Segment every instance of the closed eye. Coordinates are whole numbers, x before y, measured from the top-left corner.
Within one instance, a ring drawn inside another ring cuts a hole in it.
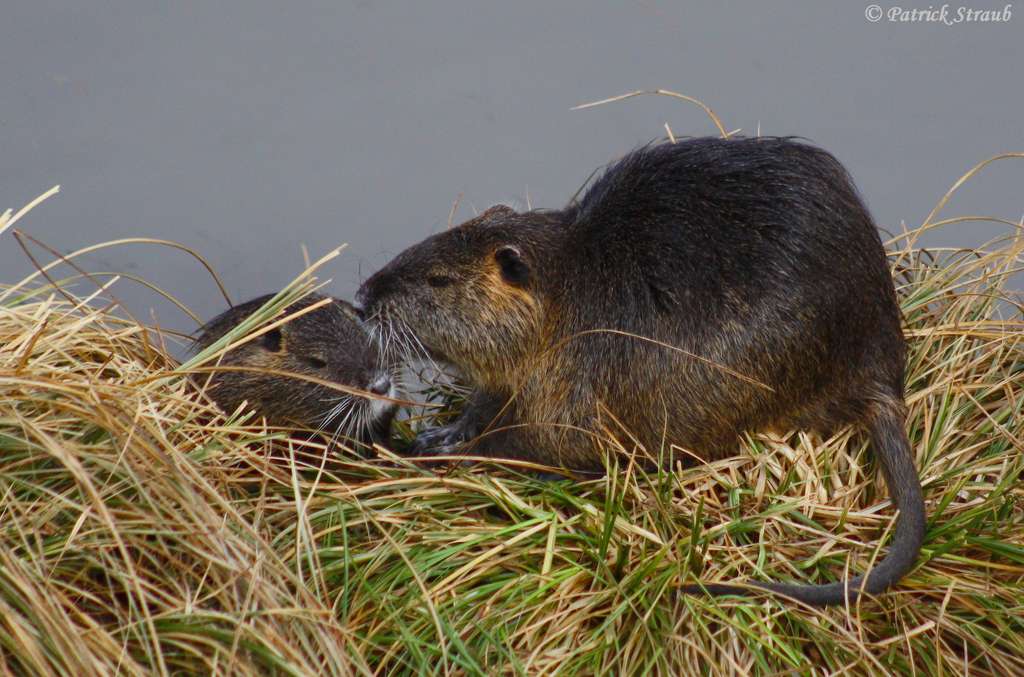
[[[306,357],[305,360],[311,367],[318,369],[322,369],[327,367],[327,362],[319,357]]]
[[[454,281],[452,277],[441,275],[431,275],[427,277],[427,283],[432,287],[439,288],[451,285]]]

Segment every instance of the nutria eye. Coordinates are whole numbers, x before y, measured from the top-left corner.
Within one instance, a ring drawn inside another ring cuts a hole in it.
[[[304,359],[309,365],[317,369],[322,369],[327,367],[327,362],[321,358],[315,357],[308,357]]]
[[[282,335],[279,328],[275,328],[263,334],[260,338],[262,346],[268,351],[276,353],[281,351],[282,347]]]
[[[452,277],[441,275],[432,275],[427,277],[427,283],[432,287],[439,288],[451,285],[454,281]]]

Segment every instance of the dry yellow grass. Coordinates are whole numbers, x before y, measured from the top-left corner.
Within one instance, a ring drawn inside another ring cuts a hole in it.
[[[869,564],[891,524],[890,502],[862,440],[848,432],[826,441],[800,434],[752,439],[729,460],[676,473],[616,475],[589,483],[545,482],[490,465],[441,474],[419,467],[324,453],[322,444],[298,441],[239,416],[227,419],[190,385],[155,333],[110,309],[109,292],[81,283],[59,291],[41,278],[0,290],[0,670],[8,674],[395,674],[703,673],[1024,674],[1024,328],[1020,300],[1003,289],[1008,276],[1021,268],[1024,239],[1018,224],[1006,222],[1011,238],[974,251],[924,251],[916,243],[921,231],[944,223],[935,211],[924,226],[890,243],[911,344],[908,429],[916,451],[931,519],[920,565],[891,593],[848,609],[811,610],[771,599],[696,598],[678,592],[688,582],[755,578],[822,582]],[[313,286],[308,274],[282,294],[279,306]]]

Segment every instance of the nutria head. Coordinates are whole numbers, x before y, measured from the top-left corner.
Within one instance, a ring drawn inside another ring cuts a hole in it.
[[[294,425],[326,431],[365,442],[385,437],[397,404],[386,399],[396,397],[395,370],[383,361],[377,346],[365,331],[355,308],[341,300],[331,299],[330,303],[293,319],[226,353],[218,365],[227,368],[211,375],[207,391],[224,411],[231,413],[246,400],[253,410],[273,424]],[[196,352],[203,350],[262,307],[273,295],[266,295],[234,307],[207,323],[201,330],[194,347]],[[311,293],[287,308],[281,316],[291,315],[328,297]],[[366,394],[346,392],[300,378],[288,377],[280,371],[339,384]],[[201,384],[207,381],[204,374],[195,379]]]
[[[538,343],[544,299],[543,275],[552,258],[552,248],[544,245],[557,227],[557,215],[538,212],[518,213],[506,206],[497,206],[460,225],[437,234],[409,248],[364,282],[356,296],[368,324],[374,326],[382,344],[405,354],[394,357],[438,359],[458,366],[470,381],[483,385],[496,375],[512,373],[525,354]]]

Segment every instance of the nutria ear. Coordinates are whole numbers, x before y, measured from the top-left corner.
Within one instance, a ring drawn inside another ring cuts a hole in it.
[[[262,347],[271,352],[277,353],[281,351],[282,347],[282,336],[279,328],[274,328],[261,336],[260,339]]]
[[[523,259],[520,251],[515,247],[506,245],[498,248],[495,253],[495,259],[500,267],[503,280],[511,285],[523,286],[528,282],[530,270],[528,265]]]

